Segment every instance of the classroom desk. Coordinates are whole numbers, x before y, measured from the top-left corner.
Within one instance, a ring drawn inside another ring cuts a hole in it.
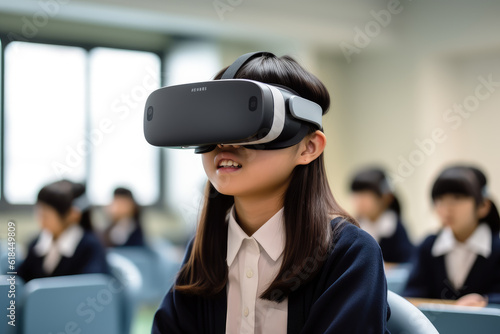
[[[407,300],[415,306],[417,307],[422,304],[437,304],[452,305],[456,304],[454,300],[436,299],[418,298],[412,298],[408,297]]]
[[[455,305],[455,301],[453,300],[435,299],[419,298],[405,297],[408,301],[418,308],[420,305],[425,304],[432,304],[451,305]],[[491,304],[491,303],[484,307],[489,308],[500,309],[500,304]],[[456,307],[460,307],[462,306],[458,306]]]

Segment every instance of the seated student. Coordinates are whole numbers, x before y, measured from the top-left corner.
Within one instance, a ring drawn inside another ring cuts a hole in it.
[[[432,197],[435,209],[443,227],[438,234],[427,237],[420,246],[404,295],[410,297],[414,297],[457,300],[455,304],[469,306],[484,306],[488,303],[500,303],[500,240],[499,236],[500,220],[498,212],[494,204],[488,197],[486,190],[486,177],[479,169],[465,166],[455,166],[446,169],[439,175],[432,188]]]
[[[257,145],[217,144],[203,150],[202,161],[208,179],[204,204],[196,234],[190,245],[176,282],[165,297],[155,316],[152,333],[387,333],[387,321],[389,312],[382,256],[378,245],[335,201],[327,181],[323,153],[326,143],[325,134],[311,123],[299,121],[297,128],[288,123],[286,141],[278,136],[272,147]],[[324,85],[289,56],[279,57],[269,53],[254,53],[253,58],[240,62],[235,77],[288,87],[304,98],[319,103],[324,114],[329,106],[329,95]],[[222,72],[215,78],[221,78]]]
[[[92,231],[89,205],[85,195],[85,187],[81,184],[74,183],[66,180],[61,180],[42,187],[38,195],[36,205],[36,217],[42,228],[40,235],[30,244],[27,256],[17,270],[19,276],[26,281],[37,278],[68,275],[94,273],[109,273],[104,249]]]
[[[143,231],[141,226],[140,207],[136,202],[131,191],[125,188],[119,187],[114,190],[114,196],[112,201],[107,210],[110,217],[111,223],[105,231],[103,236],[105,245],[109,247],[126,246],[145,246]]]
[[[383,170],[376,168],[370,168],[359,171],[354,177],[351,184],[352,197],[355,213],[361,228],[368,232],[380,245],[385,263],[398,263],[409,262],[415,251],[415,247],[408,238],[407,233],[401,219],[401,210],[399,202],[390,185]]]

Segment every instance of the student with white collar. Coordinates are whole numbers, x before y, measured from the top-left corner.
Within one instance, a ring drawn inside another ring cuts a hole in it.
[[[400,263],[409,262],[414,254],[415,248],[409,239],[405,228],[401,218],[401,209],[399,201],[390,183],[382,169],[374,167],[370,167],[358,171],[353,178],[351,184],[352,200],[356,217],[362,229],[369,233],[380,245],[385,263]]]
[[[92,231],[91,224],[89,203],[85,196],[85,187],[81,184],[74,183],[66,180],[61,180],[42,187],[37,197],[36,208],[36,217],[42,228],[40,235],[30,244],[27,256],[17,270],[19,276],[26,281],[37,278],[90,273],[109,273],[104,249]]]
[[[141,220],[141,209],[139,205],[135,200],[131,190],[121,187],[117,187],[113,193],[113,199],[107,209],[110,220],[110,224],[106,229],[103,236],[104,244],[108,247],[129,247],[133,246],[138,247],[146,247]]]
[[[443,227],[437,235],[432,235],[426,238],[419,248],[417,257],[406,288],[404,294],[409,297],[448,299],[456,300],[456,305],[471,306],[484,306],[490,303],[500,303],[500,240],[499,236],[500,220],[495,204],[490,199],[486,189],[486,177],[479,169],[467,166],[454,166],[446,169],[439,175],[432,188],[432,197],[435,209]]]
[[[190,243],[175,284],[168,292],[155,315],[152,333],[206,333],[255,333],[291,334],[306,333],[388,333],[387,322],[390,312],[387,301],[387,290],[380,247],[335,201],[327,180],[323,154],[327,137],[318,127],[305,122],[295,127],[289,121],[288,128],[270,145],[278,143],[283,146],[224,144],[214,145],[202,153],[202,163],[208,178],[203,207],[194,239]],[[304,99],[316,102],[324,114],[328,110],[330,99],[326,87],[315,77],[289,56],[278,57],[270,53],[258,53],[246,61],[239,59],[235,63],[239,68],[231,78],[246,79],[288,88]],[[223,69],[215,78],[220,80],[228,69]]]

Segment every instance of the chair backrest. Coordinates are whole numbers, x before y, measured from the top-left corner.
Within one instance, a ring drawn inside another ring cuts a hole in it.
[[[21,311],[22,306],[23,280],[16,276],[14,278],[10,275],[0,275],[0,333],[7,334],[16,333],[16,329],[20,327]]]
[[[430,320],[440,333],[445,334],[450,333],[457,334],[476,333],[487,334],[492,333],[496,334],[500,333],[500,309],[490,308],[467,307],[463,307],[451,305],[439,305],[423,304],[418,307]]]
[[[118,280],[120,284],[124,287],[123,295],[124,301],[121,306],[121,311],[123,315],[122,333],[127,334],[131,332],[132,321],[134,318],[136,313],[142,287],[142,276],[137,267],[130,260],[119,254],[115,253],[107,253],[107,261],[112,273],[113,277]]]
[[[117,254],[126,258],[132,262],[139,270],[142,276],[142,285],[141,292],[139,296],[139,303],[144,303],[157,306],[160,302],[172,284],[178,267],[178,263],[173,264],[159,252],[155,249],[135,247],[119,247],[109,250],[109,254]]]
[[[430,334],[439,333],[433,325],[421,311],[405,299],[392,291],[388,291],[388,302],[391,309],[391,316],[388,322],[388,328],[391,334]]]
[[[157,238],[150,241],[151,249],[156,253],[160,263],[159,270],[160,268],[160,275],[161,279],[160,284],[161,284],[160,288],[166,293],[174,283],[178,272],[180,269],[183,257],[184,257],[185,249],[180,249],[172,245],[171,243],[164,239]]]
[[[386,278],[387,282],[388,290],[395,292],[397,294],[401,294],[406,286],[409,276],[410,272],[410,268],[406,266],[397,267],[386,270],[385,275],[386,273]]]
[[[163,292],[158,291],[155,285],[156,275],[158,268],[158,260],[156,254],[149,249],[138,247],[117,247],[109,250],[109,254],[117,254],[124,257],[133,263],[138,269],[142,277],[142,284],[138,302],[141,303],[150,303],[160,299],[159,295]]]
[[[84,333],[94,333],[121,334],[120,304],[122,298],[120,292],[122,288],[109,276],[101,274],[86,274],[35,279],[27,282],[25,286],[23,314],[23,333],[27,334],[50,333],[54,334],[79,332]]]

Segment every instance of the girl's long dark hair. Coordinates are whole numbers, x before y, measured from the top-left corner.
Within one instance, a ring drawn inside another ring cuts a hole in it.
[[[321,268],[327,254],[331,249],[338,229],[332,230],[330,223],[333,216],[342,216],[349,222],[357,225],[356,221],[341,208],[335,200],[328,184],[323,153],[318,158],[307,165],[297,165],[293,171],[290,184],[283,197],[286,240],[281,267],[275,279],[260,297],[279,302],[304,283],[312,279]],[[219,193],[208,181],[205,192],[205,199],[191,253],[185,265],[181,268],[175,287],[178,291],[208,297],[216,294],[224,289],[227,282],[228,270],[226,261],[227,251],[227,235],[228,227],[226,219],[229,210],[234,203],[234,197]],[[285,56],[280,58],[267,55],[252,60],[239,70],[235,77],[282,85],[292,89],[301,96],[317,103],[323,108],[323,114],[328,110],[330,101],[328,92],[325,87],[316,77],[305,70],[291,57]],[[214,78],[219,80],[225,68]]]
[[[351,186],[350,188],[352,192],[369,191],[374,193],[379,196],[389,193],[392,195],[393,199],[389,205],[388,209],[393,211],[399,216],[401,216],[401,206],[397,196],[396,196],[389,183],[389,181],[383,169],[376,167],[367,167],[357,172],[352,179]]]
[[[51,207],[62,217],[69,213],[70,210],[74,203],[74,200],[85,194],[86,189],[84,185],[79,183],[75,183],[68,180],[61,180],[49,184],[43,187],[39,192],[37,197],[37,201],[45,204]],[[88,208],[81,212],[81,217],[79,223],[84,230],[92,230],[91,213],[90,209]]]
[[[458,165],[449,167],[442,171],[434,183],[431,191],[432,199],[434,200],[446,194],[459,194],[465,196],[474,198],[476,205],[480,205],[486,200],[490,201],[491,207],[487,215],[479,220],[486,222],[494,233],[498,233],[500,230],[500,217],[496,206],[487,193],[487,179],[484,173],[476,167],[461,165]]]

